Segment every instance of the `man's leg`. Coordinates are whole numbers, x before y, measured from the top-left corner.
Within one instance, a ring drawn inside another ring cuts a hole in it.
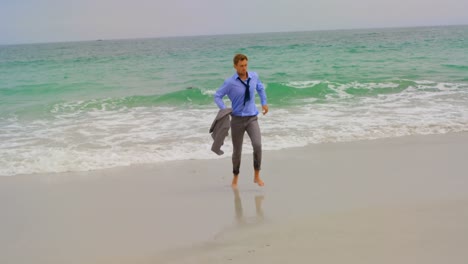
[[[253,149],[253,162],[255,174],[254,177],[254,182],[258,184],[260,186],[264,186],[264,182],[262,181],[260,177],[260,173],[262,158],[262,153],[261,134],[260,129],[258,123],[258,118],[256,117],[252,117],[249,121],[247,125],[246,130],[251,140]]]
[[[242,147],[245,130],[244,123],[244,119],[240,117],[233,116],[231,120],[231,134],[233,146],[232,165],[233,163],[233,176],[232,187],[237,187],[237,183],[241,161]]]

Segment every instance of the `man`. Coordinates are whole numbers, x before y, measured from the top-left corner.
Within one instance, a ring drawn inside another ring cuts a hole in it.
[[[260,97],[262,108],[262,113],[265,115],[268,111],[267,99],[264,87],[256,72],[247,72],[248,64],[248,57],[242,54],[238,54],[233,57],[234,66],[236,73],[231,77],[225,80],[224,84],[217,90],[214,96],[214,100],[220,109],[226,109],[223,98],[226,94],[232,103],[231,135],[233,144],[233,153],[232,157],[233,169],[233,174],[232,187],[237,189],[239,171],[240,167],[243,139],[246,131],[251,140],[254,152],[254,183],[264,187],[264,183],[260,177],[261,162],[262,158],[261,135],[257,119],[258,111],[255,102],[255,89]]]

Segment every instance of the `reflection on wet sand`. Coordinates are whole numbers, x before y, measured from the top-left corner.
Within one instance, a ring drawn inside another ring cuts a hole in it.
[[[240,193],[238,188],[233,188],[234,197],[235,215],[237,223],[241,225],[251,224],[253,222],[251,221],[252,217],[245,217],[244,215]],[[264,199],[264,195],[256,195],[254,199],[256,212],[256,216],[254,219],[253,223],[258,223],[263,221],[264,219],[264,214],[263,210],[262,205]]]

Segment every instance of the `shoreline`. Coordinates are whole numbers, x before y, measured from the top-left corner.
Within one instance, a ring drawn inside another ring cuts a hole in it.
[[[206,150],[212,154],[214,158],[189,159],[175,160],[171,160],[147,163],[132,164],[106,168],[95,169],[84,171],[49,172],[8,175],[0,175],[0,179],[5,178],[10,178],[20,177],[24,178],[35,177],[46,177],[51,178],[67,176],[76,177],[90,175],[105,175],[114,174],[113,171],[144,168],[147,169],[169,166],[173,163],[196,162],[207,162],[228,159],[230,163],[231,156],[229,154],[231,150],[222,145],[221,149],[225,151],[225,155],[218,156],[209,149]],[[409,140],[423,141],[427,137],[437,139],[441,137],[454,137],[468,135],[468,132],[448,132],[450,133],[434,134],[429,134],[407,135],[392,137],[369,139],[363,139],[348,141],[331,142],[311,143],[304,146],[295,146],[272,150],[263,150],[264,154],[272,153],[305,149],[321,148],[324,146],[334,145],[363,144],[376,142],[378,143],[392,141],[398,142],[399,141],[406,142]],[[242,160],[249,159],[252,151],[250,141],[246,135],[246,140],[244,143],[244,147],[242,156]],[[231,140],[228,136],[225,140]]]
[[[0,177],[0,206],[3,210],[0,244],[0,262],[11,263],[222,263],[276,263],[280,260],[302,261],[312,259],[310,250],[316,253],[316,259],[325,261],[327,256],[319,252],[335,252],[332,263],[341,263],[351,256],[352,248],[362,260],[348,263],[373,263],[380,258],[403,261],[406,253],[410,252],[414,263],[423,263],[422,259],[466,259],[468,255],[462,249],[468,245],[468,229],[462,222],[468,219],[468,180],[466,180],[468,148],[468,133],[419,136],[337,143],[326,143],[282,150],[265,151],[262,172],[266,185],[262,189],[253,184],[252,154],[243,155],[238,194],[230,188],[231,174],[231,158],[204,160],[171,161],[166,163],[124,167],[87,172]],[[398,227],[410,233],[400,236],[392,236],[390,245],[383,243],[386,237],[398,231]],[[450,250],[419,250],[420,242],[429,249],[450,245]],[[384,249],[386,245],[395,250],[393,258]],[[350,246],[354,238],[362,238],[364,242]],[[297,237],[296,243],[288,244],[288,237]],[[432,232],[435,237],[431,241],[425,232]],[[390,219],[393,215],[399,221],[396,226]],[[405,249],[397,247],[402,243],[409,246]]]

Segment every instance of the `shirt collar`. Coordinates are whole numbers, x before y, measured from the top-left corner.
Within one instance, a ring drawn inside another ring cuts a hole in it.
[[[239,76],[237,72],[235,72],[233,76],[234,80],[235,79],[239,78]],[[249,78],[251,78],[251,76],[250,72],[247,72],[248,79]]]

